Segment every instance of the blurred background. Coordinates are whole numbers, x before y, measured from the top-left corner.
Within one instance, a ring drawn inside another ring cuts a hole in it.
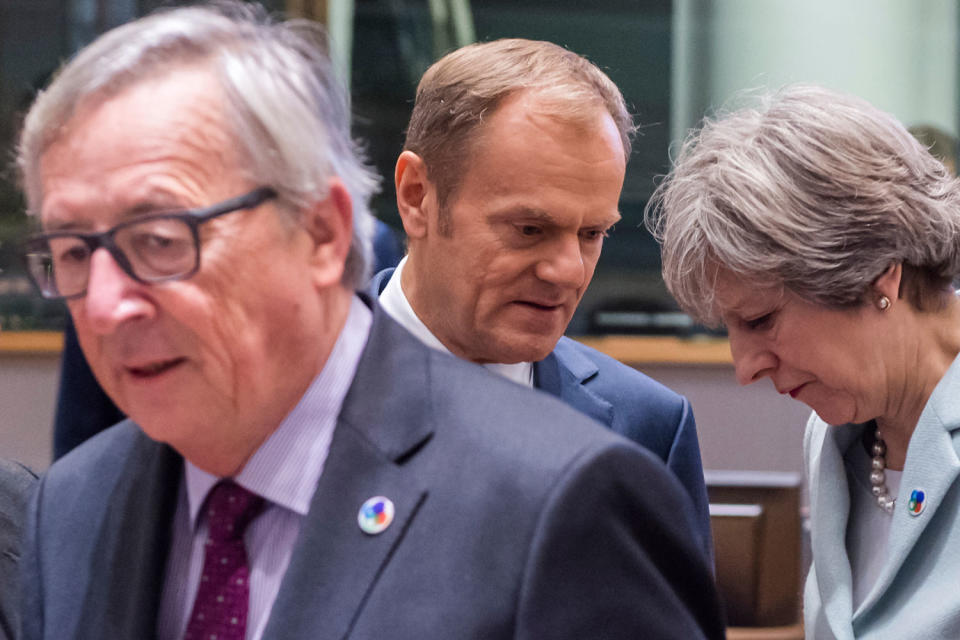
[[[958,34],[960,19],[957,0],[805,0],[472,0],[268,0],[269,9],[316,19],[328,24],[336,56],[352,86],[357,136],[367,141],[369,155],[384,176],[391,176],[419,76],[438,55],[469,42],[516,36],[550,40],[583,54],[601,66],[623,90],[640,126],[621,202],[623,220],[608,240],[593,283],[569,331],[574,335],[643,332],[689,333],[688,320],[676,314],[659,278],[659,250],[642,227],[642,212],[657,175],[667,171],[671,149],[704,114],[736,104],[738,92],[797,81],[814,82],[864,97],[918,130],[942,154],[955,159],[958,127]],[[153,0],[0,0],[0,148],[8,165],[21,113],[63,60],[102,31],[172,2]],[[64,309],[33,296],[16,259],[15,243],[26,223],[19,194],[8,170],[0,183],[0,320],[4,329],[59,329]],[[379,217],[399,230],[392,185],[388,180],[374,206]]]
[[[592,59],[621,87],[640,127],[620,204],[623,219],[606,242],[594,279],[567,333],[639,369],[688,397],[694,407],[710,498],[718,577],[730,624],[752,627],[742,637],[732,628],[728,638],[799,638],[799,586],[809,547],[802,533],[801,440],[808,408],[774,393],[768,381],[738,389],[725,337],[693,324],[673,303],[660,278],[658,247],[642,226],[643,209],[659,177],[669,170],[671,152],[704,116],[738,106],[748,92],[808,81],[861,96],[894,115],[951,167],[956,167],[960,108],[960,0],[383,0],[266,0],[270,10],[324,22],[331,34],[332,52],[350,86],[354,103],[356,136],[364,140],[370,157],[387,181],[373,205],[379,218],[401,233],[391,178],[420,75],[440,55],[463,44],[506,36],[551,40]],[[58,382],[64,306],[43,301],[32,292],[17,259],[17,241],[31,226],[9,167],[22,113],[62,62],[101,32],[170,3],[157,0],[0,0],[0,327],[0,454],[43,470],[51,459],[51,427]]]
[[[333,52],[352,88],[357,136],[365,140],[370,157],[384,176],[391,176],[419,77],[431,62],[448,50],[473,41],[512,36],[551,40],[586,56],[603,68],[623,91],[640,127],[621,200],[623,219],[607,241],[592,285],[568,331],[690,396],[697,414],[706,467],[799,471],[800,438],[807,409],[775,395],[768,386],[736,391],[725,340],[708,334],[676,310],[659,277],[659,250],[642,225],[642,211],[658,177],[668,171],[671,151],[705,114],[736,106],[742,92],[798,81],[813,82],[859,95],[895,115],[945,159],[955,163],[960,114],[958,89],[960,10],[955,0],[590,0],[268,0],[268,9],[324,22],[331,33]],[[48,433],[57,381],[58,338],[65,312],[62,305],[45,302],[32,292],[17,259],[16,243],[31,226],[9,167],[22,112],[60,64],[82,45],[109,28],[173,2],[154,0],[0,0],[0,149],[4,171],[0,175],[0,403],[0,450],[42,468],[47,462]],[[377,216],[400,231],[390,178],[374,203]]]

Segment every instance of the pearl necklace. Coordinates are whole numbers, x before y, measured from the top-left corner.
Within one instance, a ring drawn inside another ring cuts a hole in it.
[[[890,495],[885,482],[886,479],[884,470],[886,467],[886,461],[885,457],[886,449],[879,427],[874,434],[875,439],[872,448],[871,471],[870,475],[871,491],[876,500],[878,506],[887,513],[892,513],[895,505],[896,498]]]

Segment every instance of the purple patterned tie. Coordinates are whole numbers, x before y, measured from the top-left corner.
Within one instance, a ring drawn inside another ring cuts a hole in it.
[[[264,500],[229,480],[218,482],[207,497],[207,512],[208,534],[200,583],[185,636],[185,640],[244,640],[249,602],[249,571],[243,537],[245,529],[263,507]]]

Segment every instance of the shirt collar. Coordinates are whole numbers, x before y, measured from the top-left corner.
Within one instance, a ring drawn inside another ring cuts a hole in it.
[[[397,322],[424,344],[435,350],[450,354],[450,350],[431,332],[414,311],[402,289],[401,280],[402,271],[407,260],[406,255],[397,266],[379,297],[379,301],[383,309]],[[529,361],[511,364],[495,363],[483,364],[484,367],[497,374],[524,386],[533,387],[533,365]]]

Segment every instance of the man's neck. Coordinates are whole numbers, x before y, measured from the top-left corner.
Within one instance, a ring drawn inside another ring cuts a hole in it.
[[[431,331],[416,312],[405,293],[402,282],[406,260],[406,256],[396,268],[380,295],[380,304],[390,317],[412,334],[425,345],[435,350],[452,354],[451,350]],[[482,365],[497,374],[524,386],[533,386],[533,370],[532,363],[523,362],[514,364],[491,363]]]

